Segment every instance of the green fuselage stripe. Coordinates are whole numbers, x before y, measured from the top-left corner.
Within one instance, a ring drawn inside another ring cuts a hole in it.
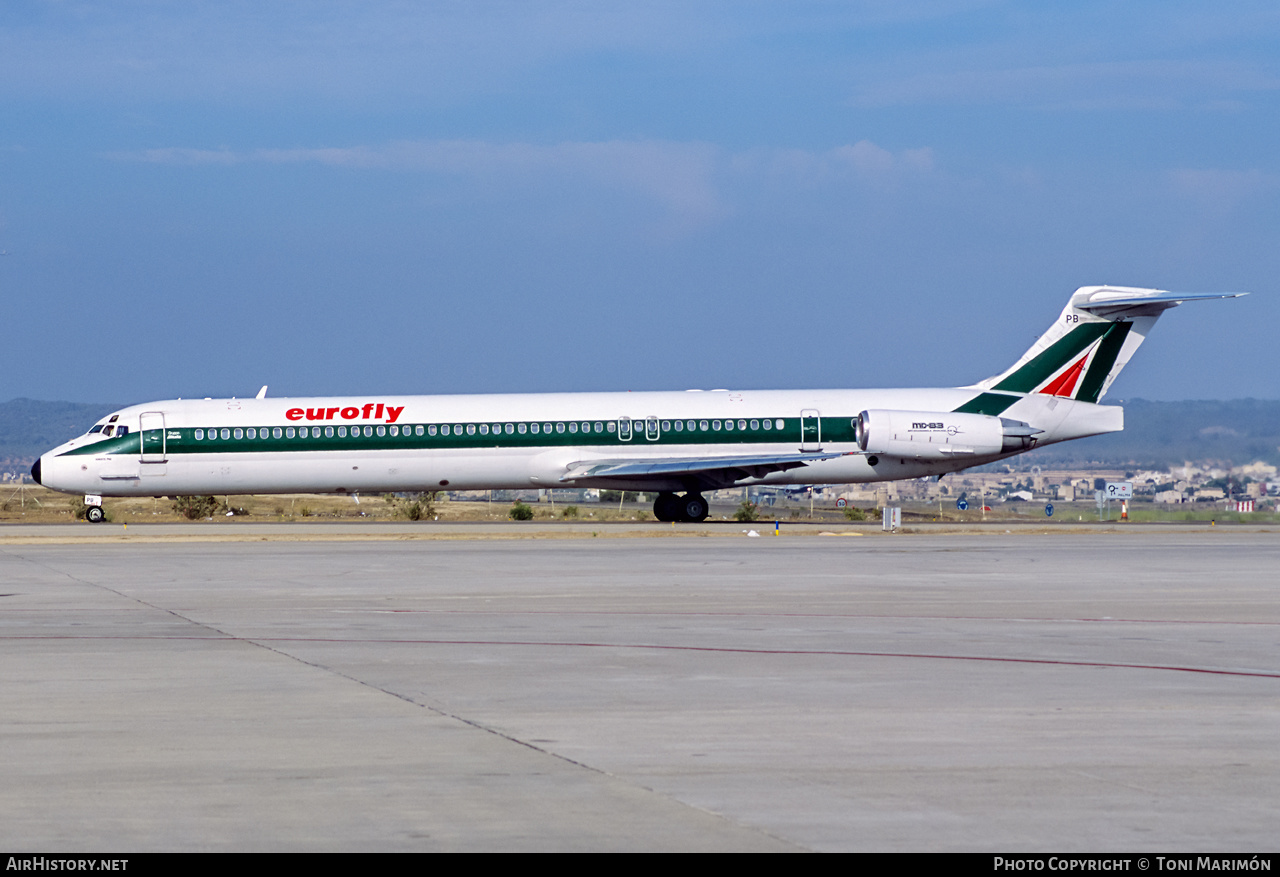
[[[1001,391],[1030,393],[1063,367],[1079,357],[1092,344],[1111,330],[1113,323],[1085,323],[1075,328],[1019,369],[991,389]]]
[[[954,413],[965,413],[998,416],[1023,397],[996,393],[981,393],[962,405],[954,409]]]
[[[1115,363],[1132,326],[1130,322],[1111,323],[1111,328],[1104,336],[1076,395],[1076,399],[1091,403],[1097,403],[1106,379]]]
[[[739,426],[736,418],[731,429],[725,429],[726,420],[694,419],[695,429],[675,429],[661,430],[655,439],[646,438],[645,421],[634,421],[630,439],[619,439],[618,421],[576,421],[579,432],[558,431],[556,421],[548,433],[545,421],[538,421],[538,433],[532,432],[532,422],[512,423],[513,433],[506,433],[506,423],[487,422],[488,434],[481,434],[479,423],[396,424],[398,435],[391,435],[391,426],[368,424],[373,434],[364,436],[365,424],[342,426],[192,427],[151,429],[84,445],[67,451],[65,455],[139,455],[141,438],[147,454],[181,455],[185,454],[397,450],[441,450],[514,448],[531,450],[561,447],[593,447],[626,453],[628,448],[739,444],[745,446],[785,443],[801,444],[801,418],[771,418],[772,429]],[[850,443],[857,441],[853,417],[821,417],[819,429],[823,442]],[[806,426],[807,441],[812,444],[811,426]],[[287,437],[287,429],[295,430],[294,437]],[[581,431],[584,425],[590,425],[590,432]],[[276,428],[283,436],[274,438]],[[339,428],[348,434],[340,437]],[[450,434],[442,434],[447,425]],[[306,438],[299,433],[305,427]]]

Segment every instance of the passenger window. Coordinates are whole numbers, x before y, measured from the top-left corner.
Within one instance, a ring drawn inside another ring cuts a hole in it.
[[[730,431],[734,429],[734,422],[731,420],[726,420],[724,423],[724,428]]]
[[[415,432],[417,436],[422,436],[424,433],[424,428],[421,424],[415,427]],[[433,432],[434,434],[434,429]]]
[[[467,435],[475,435],[476,431],[476,427],[475,424],[468,424],[466,428]],[[380,435],[383,429],[379,426],[379,433]]]
[[[765,420],[762,425],[765,430],[770,430],[772,427],[772,420]]]
[[[517,425],[517,429],[518,433],[523,435],[527,432],[527,428],[526,424],[522,422]]]
[[[204,432],[203,429],[196,429],[193,435],[196,440],[203,440],[204,436]]]
[[[540,429],[540,425],[537,423],[531,423],[529,428],[532,434],[539,434]]]
[[[750,426],[751,430],[759,430],[759,421],[754,419],[750,421]]]
[[[507,423],[504,430],[507,435],[511,435],[514,434],[515,428],[513,423]]]
[[[236,440],[239,440],[243,438],[243,430],[240,428],[234,428],[233,435]]]
[[[548,423],[543,423],[543,431],[548,434],[552,432],[552,424]]]
[[[291,439],[295,437],[296,433],[294,427],[289,427],[286,431],[286,437]]]
[[[566,429],[564,422],[558,422],[556,425],[556,432],[560,434],[564,433]]]
[[[330,426],[325,428],[325,437],[330,438],[334,436],[334,427]]]
[[[386,431],[385,427],[380,425],[376,428],[376,432],[379,437],[385,437]],[[474,431],[474,427],[468,426],[468,432],[470,433]]]
[[[282,437],[282,429],[279,427],[277,427],[272,429],[272,434],[274,438],[279,439]]]
[[[479,429],[481,435],[488,435],[490,430],[489,425],[486,423],[480,425]]]
[[[338,426],[338,437],[347,437],[347,428],[344,426]],[[353,428],[353,433],[358,433],[358,428]]]
[[[709,428],[709,422],[703,419],[700,423],[700,429],[703,431],[707,431]]]
[[[578,426],[577,422],[572,422],[568,424],[568,429],[569,433],[578,433]]]
[[[231,435],[230,429],[226,428],[222,428],[220,434],[221,439],[226,440],[230,439]]]

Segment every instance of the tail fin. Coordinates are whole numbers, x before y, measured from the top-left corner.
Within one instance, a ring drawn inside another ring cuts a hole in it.
[[[1174,293],[1162,290],[1106,286],[1093,286],[1077,289],[1058,319],[1009,370],[976,384],[973,388],[988,391],[1018,393],[1037,393],[1094,403],[1098,402],[1140,345],[1162,312],[1190,300],[1237,297],[1248,293]]]

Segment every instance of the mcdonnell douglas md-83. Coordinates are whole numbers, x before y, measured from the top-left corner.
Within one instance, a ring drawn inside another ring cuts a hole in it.
[[[235,399],[173,400],[136,405],[115,412],[78,437],[44,454],[32,467],[34,481],[60,491],[85,494],[91,520],[102,520],[101,497],[226,494],[337,493],[540,488],[606,488],[658,492],[653,512],[660,521],[704,521],[709,511],[703,492],[730,486],[857,483],[935,476],[1006,458],[1039,446],[1123,429],[1123,408],[1097,404],[1164,310],[1191,300],[1235,297],[1244,293],[1188,293],[1094,285],[1077,290],[1051,328],[1006,372],[966,387],[930,389],[713,391],[313,398],[271,398]]]

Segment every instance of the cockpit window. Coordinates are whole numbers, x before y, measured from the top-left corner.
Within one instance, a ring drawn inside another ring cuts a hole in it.
[[[129,431],[129,427],[125,425],[119,425],[117,429],[117,436],[121,436],[126,435]]]
[[[114,428],[112,425],[107,425],[103,430],[103,435],[108,436],[112,436]]]
[[[100,432],[104,429],[102,424],[98,424],[93,427],[89,430],[88,434],[95,434]]]

